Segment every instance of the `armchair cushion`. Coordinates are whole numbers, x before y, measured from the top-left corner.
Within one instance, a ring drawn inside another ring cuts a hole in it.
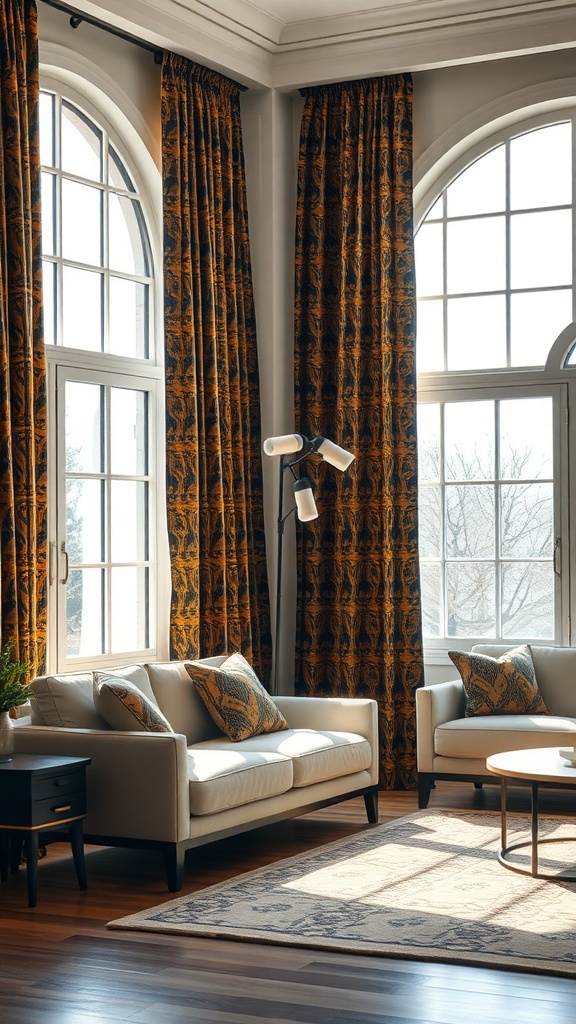
[[[215,723],[233,741],[242,741],[252,736],[288,729],[287,722],[261,683],[253,669],[240,653],[236,653],[227,658],[219,668],[195,662],[186,664],[187,671]]]
[[[549,713],[538,687],[530,647],[522,645],[496,658],[477,653],[468,653],[457,651],[447,653],[460,673],[466,695],[465,717],[496,715],[545,714]]]

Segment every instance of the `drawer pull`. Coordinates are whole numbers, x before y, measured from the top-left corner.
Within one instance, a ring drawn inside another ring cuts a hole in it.
[[[71,810],[71,805],[62,805],[64,806],[54,807],[53,806],[52,810],[54,813],[58,813],[65,812]]]

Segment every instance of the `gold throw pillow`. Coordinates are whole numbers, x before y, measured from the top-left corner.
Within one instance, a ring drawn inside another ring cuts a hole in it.
[[[522,645],[496,658],[482,654],[453,651],[447,653],[461,675],[466,695],[465,717],[495,715],[550,714],[538,688],[530,647]]]
[[[186,668],[199,694],[216,725],[233,741],[240,741],[256,735],[284,730],[288,728],[287,722],[261,683],[253,669],[243,656],[237,653],[232,655],[218,668],[191,662],[186,664]]]

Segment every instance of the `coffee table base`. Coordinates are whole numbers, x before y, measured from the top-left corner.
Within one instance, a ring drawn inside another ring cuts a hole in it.
[[[507,846],[507,778],[501,778],[501,849],[498,856],[499,863],[514,872],[540,879],[572,882],[576,882],[576,874],[559,873],[553,874],[538,871],[538,848],[545,844],[565,842],[576,842],[576,837],[567,837],[538,839],[538,782],[532,782],[530,786],[531,792],[531,840]],[[520,865],[512,864],[507,858],[512,852],[529,847],[531,851],[531,868],[526,868]]]

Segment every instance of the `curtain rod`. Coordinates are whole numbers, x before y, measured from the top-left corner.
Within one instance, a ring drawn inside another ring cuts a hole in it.
[[[43,3],[62,12],[70,15],[70,25],[73,29],[77,29],[83,22],[107,32],[150,52],[154,55],[154,60],[156,64],[161,64],[163,57],[163,51],[157,47],[141,39],[112,26],[102,21],[84,13],[58,0],[42,0]]]

